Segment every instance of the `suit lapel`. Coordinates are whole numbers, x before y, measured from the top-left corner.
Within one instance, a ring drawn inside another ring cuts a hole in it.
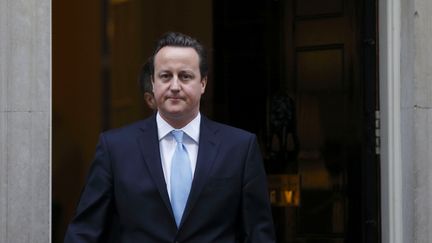
[[[196,166],[193,180],[191,189],[188,200],[182,219],[180,226],[180,228],[190,213],[199,196],[209,177],[209,174],[217,154],[217,151],[219,143],[219,139],[215,136],[216,130],[213,129],[211,125],[211,121],[207,120],[203,115],[202,120],[200,126],[200,131],[199,146]]]
[[[161,197],[165,205],[173,218],[173,215],[165,181],[161,162],[159,146],[156,121],[154,114],[152,117],[148,119],[144,126],[141,128],[142,132],[142,136],[138,137],[138,141],[143,158],[144,161],[148,168],[149,172],[157,187]]]

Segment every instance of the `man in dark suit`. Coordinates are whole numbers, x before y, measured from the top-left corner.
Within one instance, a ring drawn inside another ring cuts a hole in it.
[[[65,243],[82,242],[150,243],[180,242],[193,243],[229,243],[239,242],[270,243],[275,241],[265,173],[255,135],[242,130],[214,122],[201,115],[199,111],[200,99],[205,90],[208,70],[205,51],[201,44],[191,37],[178,33],[168,33],[159,40],[153,55],[151,68],[153,91],[157,107],[156,114],[147,119],[125,127],[102,133],[90,171],[74,218],[68,228],[65,238]]]

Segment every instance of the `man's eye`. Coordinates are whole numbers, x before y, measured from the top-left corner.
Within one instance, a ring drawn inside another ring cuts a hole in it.
[[[193,79],[193,75],[187,74],[181,74],[180,77],[181,80],[189,80]]]
[[[171,76],[172,75],[168,74],[162,73],[164,74],[160,74],[159,77],[160,79],[165,80],[169,80]]]

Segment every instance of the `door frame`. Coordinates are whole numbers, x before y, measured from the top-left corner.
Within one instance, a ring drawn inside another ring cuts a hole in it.
[[[381,143],[381,237],[382,243],[400,243],[404,242],[403,206],[403,189],[401,141],[401,75],[400,71],[401,65],[401,0],[380,0],[379,3],[379,76],[379,85],[380,91],[379,95],[381,115],[380,127]]]
[[[362,6],[358,6],[361,10],[361,37],[360,41],[361,45],[362,78],[364,81],[364,102],[363,107],[364,111],[363,130],[365,135],[363,149],[363,161],[361,164],[361,182],[362,204],[361,224],[362,238],[361,242],[369,243],[373,242],[376,243],[381,242],[380,215],[380,167],[379,134],[376,133],[379,128],[376,123],[379,119],[380,114],[379,109],[379,89],[378,87],[379,81],[377,73],[378,68],[377,41],[377,25],[378,17],[377,4],[378,0],[366,0],[361,2]]]

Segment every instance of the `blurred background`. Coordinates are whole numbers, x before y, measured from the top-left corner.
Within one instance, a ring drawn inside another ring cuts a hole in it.
[[[269,180],[269,189],[278,242],[326,243],[357,242],[379,242],[379,178],[374,129],[377,103],[376,53],[376,0],[256,0],[252,1],[206,0],[104,0],[94,1],[72,0],[52,0],[53,84],[53,189],[53,243],[62,242],[65,229],[73,214],[91,161],[100,132],[145,118],[153,112],[145,105],[137,84],[140,67],[150,55],[156,40],[167,31],[183,32],[200,40],[209,50],[210,69],[209,82],[201,106],[203,114],[213,119],[256,133],[260,143]]]

